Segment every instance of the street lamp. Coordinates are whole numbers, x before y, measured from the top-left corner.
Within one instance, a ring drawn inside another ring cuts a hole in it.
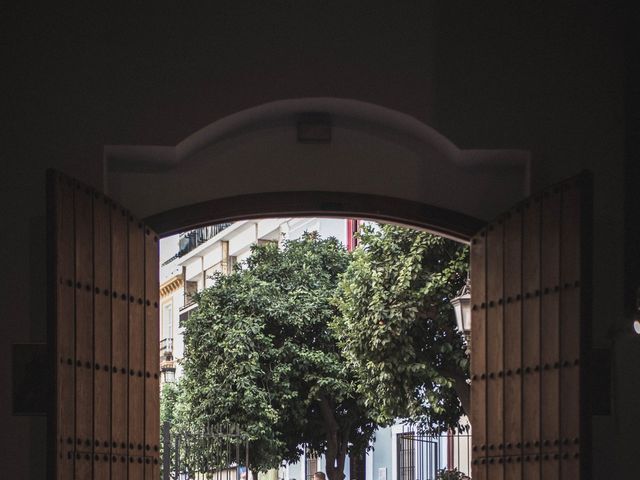
[[[468,277],[465,284],[459,292],[457,296],[450,301],[454,309],[458,329],[464,336],[467,346],[467,353],[470,353],[471,343],[471,303],[470,280]]]

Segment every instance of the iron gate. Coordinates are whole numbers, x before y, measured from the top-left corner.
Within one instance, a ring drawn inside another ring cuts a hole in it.
[[[456,469],[469,477],[471,472],[471,435],[457,434],[448,434],[440,436],[432,436],[420,435],[410,431],[397,434],[397,480],[436,480],[439,470],[448,469]]]
[[[249,446],[247,436],[235,425],[212,427],[193,432],[175,428],[169,423],[165,423],[162,428],[162,480],[249,480],[247,467],[249,456]]]
[[[435,480],[437,473],[440,468],[439,443],[438,438],[432,437],[419,436],[412,433],[404,433],[397,436],[398,480]]]

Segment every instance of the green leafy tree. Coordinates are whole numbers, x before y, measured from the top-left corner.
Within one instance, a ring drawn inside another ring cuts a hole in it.
[[[177,423],[178,412],[179,390],[178,385],[174,383],[165,383],[162,387],[160,395],[160,423],[162,431],[164,432],[164,425],[168,424],[175,427]],[[160,455],[162,459],[164,455],[164,441],[161,441],[160,448]],[[175,464],[174,458],[172,458],[171,464],[172,470]],[[164,463],[161,463],[160,468],[162,474],[162,470],[164,467]]]
[[[227,276],[217,275],[213,286],[198,295],[198,311],[185,322],[184,394],[190,406],[189,413],[193,422],[201,424],[237,423],[250,437],[250,468],[255,471],[277,467],[283,461],[297,461],[302,453],[300,446],[305,443],[311,451],[326,454],[327,474],[331,480],[343,480],[346,453],[361,454],[368,446],[377,426],[357,392],[355,378],[338,348],[334,333],[329,327],[340,313],[332,302],[340,276],[348,267],[349,255],[338,241],[332,238],[323,240],[311,233],[299,240],[286,242],[282,250],[275,243],[254,247],[248,263]]]
[[[341,280],[338,301],[341,314],[335,317],[332,327],[349,366],[356,378],[356,390],[377,422],[384,424],[400,418],[415,422],[423,431],[435,433],[457,426],[464,409],[468,409],[468,362],[461,335],[457,330],[450,301],[466,281],[468,265],[468,249],[463,245],[428,233],[384,224],[378,228],[364,227],[360,233],[360,247],[354,252],[353,259]]]
[[[174,425],[176,423],[178,396],[179,398],[179,391],[177,383],[165,383],[162,388],[160,396],[160,419],[161,425],[167,422]]]
[[[199,309],[185,321],[185,351],[182,397],[187,408],[183,422],[200,427],[236,422],[250,438],[250,467],[253,471],[274,468],[284,461],[298,461],[302,444],[325,456],[329,480],[343,480],[346,454],[361,455],[368,447],[377,428],[393,423],[398,417],[418,421],[433,431],[455,426],[462,410],[454,386],[457,373],[464,379],[467,364],[461,337],[457,332],[447,303],[465,279],[467,254],[463,247],[430,235],[390,226],[378,230],[366,229],[361,236],[362,247],[351,256],[338,241],[309,234],[299,240],[286,242],[281,250],[274,243],[255,247],[247,263],[228,276],[216,275],[214,285],[198,295]]]

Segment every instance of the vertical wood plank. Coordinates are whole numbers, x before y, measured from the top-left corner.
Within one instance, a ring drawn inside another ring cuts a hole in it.
[[[76,465],[75,474],[77,478],[92,478],[93,428],[93,371],[94,367],[93,356],[93,288],[93,193],[90,189],[78,186],[74,196],[75,226],[76,307],[76,386],[75,391],[76,413],[76,444],[80,457],[76,456]]]
[[[522,423],[523,475],[523,480],[540,480],[540,463],[534,460],[535,456],[539,451],[540,427],[540,376],[539,369],[534,369],[540,362],[540,231],[541,211],[539,202],[533,200],[523,205],[523,231],[522,268],[523,290],[522,299],[523,303],[522,318],[523,351],[522,356],[523,365],[521,370],[523,385],[522,409],[523,413]]]
[[[95,255],[94,276],[95,311],[94,328],[94,356],[95,360],[94,377],[94,411],[95,451],[102,454],[110,452],[111,425],[110,410],[111,388],[111,241],[110,206],[105,198],[96,198],[94,205],[94,251]]]
[[[501,480],[504,476],[502,459],[494,458],[504,455],[504,384],[503,373],[504,351],[503,305],[504,271],[504,225],[501,221],[490,225],[487,237],[487,299],[488,303],[487,314],[487,406],[487,433],[488,453],[491,458],[489,463],[488,476],[490,480]]]
[[[111,209],[109,200],[97,194],[94,203],[94,235],[94,292],[95,296],[94,305],[94,357],[95,361],[94,374],[94,442],[96,455],[94,457],[94,479],[99,480],[110,480],[111,426],[111,275]]]
[[[109,454],[103,453],[95,453],[93,457],[93,480],[110,480],[110,458]]]
[[[127,436],[128,380],[129,365],[128,358],[128,226],[126,213],[121,209],[112,204],[111,220],[112,228],[111,244],[112,326],[112,389],[111,404],[112,450],[116,457],[117,463],[113,465],[112,478],[126,478],[126,463],[124,470],[119,465],[125,462],[128,440]]]
[[[504,283],[504,380],[505,384],[504,411],[505,447],[504,452],[510,460],[521,455],[522,433],[522,377],[521,373],[522,361],[522,212],[520,208],[509,215],[505,222]],[[521,476],[521,463],[516,461],[509,461],[505,466],[505,477],[510,480],[519,480]]]
[[[470,418],[473,431],[472,444],[472,477],[477,480],[487,480],[487,466],[485,459],[487,452],[486,425],[487,427],[486,404],[486,301],[486,232],[481,232],[472,239],[470,250],[471,268],[470,272],[472,288],[472,328],[471,333],[472,337],[471,344],[472,353],[471,358],[471,407]]]
[[[581,290],[580,279],[581,247],[580,243],[581,227],[580,221],[581,217],[580,191],[573,185],[565,188],[562,195],[561,246],[561,319],[560,342],[561,361],[560,374],[561,395],[560,414],[561,421],[560,436],[562,447],[560,464],[562,480],[577,480],[579,476],[580,408],[575,407],[580,404],[581,387],[580,382],[580,343],[581,339],[580,324],[582,312],[580,298]]]
[[[128,453],[131,459],[135,456],[135,461],[129,463],[129,480],[143,480],[143,462],[138,460],[142,458],[144,445],[144,375],[145,345],[144,328],[145,320],[143,300],[144,294],[144,276],[145,272],[144,255],[144,231],[141,224],[130,217],[129,222],[129,361],[128,429]]]
[[[128,477],[131,480],[144,480],[144,462],[143,457],[139,456],[132,456],[129,458]]]
[[[145,480],[155,480],[159,479],[159,463],[157,459],[148,457],[145,460],[146,463],[145,468]]]
[[[111,474],[111,480],[126,480],[128,473],[128,464],[127,457],[123,454],[119,455],[112,455]]]
[[[558,190],[554,189],[543,196],[541,244],[541,328],[544,333],[541,343],[541,431],[542,476],[546,479],[554,480],[559,478],[559,463],[553,460],[553,456],[559,447],[560,404],[559,363],[560,333],[560,297],[559,293],[560,271],[560,227],[561,197]]]
[[[57,174],[53,181],[53,194],[55,205],[55,244],[54,249],[56,253],[55,275],[57,279],[56,298],[56,311],[57,383],[56,388],[57,418],[57,437],[58,453],[56,457],[57,466],[56,479],[67,480],[74,478],[75,446],[75,319],[75,257],[74,188],[69,180]]]
[[[505,460],[505,478],[509,480],[513,479],[514,480],[522,478],[522,464],[520,460],[520,457],[514,454],[510,454]]]
[[[154,461],[159,455],[160,436],[159,373],[159,278],[158,274],[159,254],[159,245],[158,238],[152,230],[146,229],[145,234],[145,370],[145,410],[144,414],[145,422],[145,454],[150,461],[145,464],[145,476],[150,471],[154,471]]]

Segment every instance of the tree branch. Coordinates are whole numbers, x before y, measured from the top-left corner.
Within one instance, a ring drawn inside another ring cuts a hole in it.
[[[454,388],[460,400],[463,409],[468,416],[470,413],[470,386],[467,382],[467,378],[461,371],[449,370],[444,369],[442,373],[451,378],[454,382]]]
[[[330,431],[335,432],[339,431],[339,426],[335,418],[334,411],[328,398],[323,395],[320,400],[320,409],[323,419],[327,422]]]

